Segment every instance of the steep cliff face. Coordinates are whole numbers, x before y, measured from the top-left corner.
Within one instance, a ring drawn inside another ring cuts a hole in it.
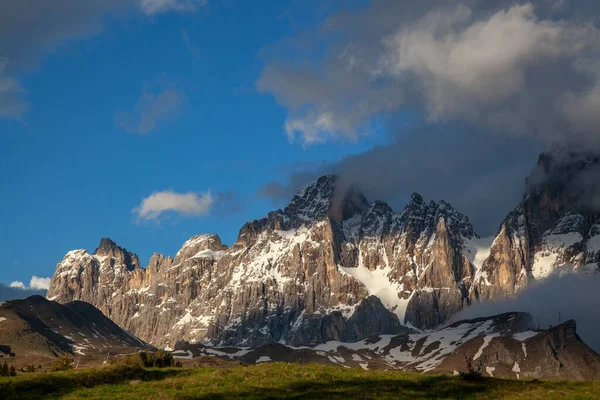
[[[335,340],[352,341],[378,334],[404,333],[413,328],[432,328],[469,303],[474,269],[463,252],[468,242],[478,238],[467,218],[443,202],[426,203],[416,193],[402,214],[396,214],[382,202],[369,203],[357,188],[346,185],[336,177],[328,175],[320,178],[300,191],[285,209],[272,212],[264,218],[244,224],[235,244],[228,249],[216,235],[199,235],[188,240],[174,258],[155,254],[146,269],[140,268],[136,257],[105,238],[94,255],[82,250],[70,251],[58,266],[48,294],[49,298],[61,302],[80,300],[93,304],[120,325],[139,337],[159,346],[172,346],[179,340],[255,346],[276,342],[298,344]]]
[[[534,281],[543,279],[553,274],[576,271],[581,272],[599,272],[600,250],[600,193],[597,188],[597,184],[600,180],[600,158],[589,154],[571,153],[558,155],[541,154],[535,171],[527,180],[527,190],[523,200],[504,220],[490,250],[490,256],[484,262],[476,280],[476,293],[482,300],[510,296]]]

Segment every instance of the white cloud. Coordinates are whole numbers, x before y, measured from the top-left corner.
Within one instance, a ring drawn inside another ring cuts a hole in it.
[[[168,189],[167,191],[155,192],[143,199],[140,205],[134,208],[133,212],[137,214],[137,221],[148,220],[155,220],[160,217],[163,213],[170,212],[175,212],[187,216],[198,216],[207,214],[210,210],[215,200],[211,194],[210,191],[202,194],[192,192],[184,193],[178,193]]]
[[[147,84],[145,84],[140,97],[133,111],[131,112],[120,112],[115,115],[115,119],[118,125],[127,132],[140,134],[141,135],[149,133],[156,129],[159,122],[178,116],[188,99],[183,92],[173,89],[166,89],[154,93],[150,91]]]
[[[36,290],[48,290],[50,286],[51,280],[51,278],[46,278],[34,276],[33,275],[30,281],[29,288],[29,289]]]
[[[25,286],[23,282],[19,281],[14,281],[8,286],[11,288],[26,290],[36,291],[43,290],[48,290],[51,282],[51,278],[46,278],[40,277],[33,275],[30,281],[29,286]]]
[[[404,80],[417,78],[422,81],[428,116],[434,120],[462,119],[479,121],[480,118],[492,118],[493,123],[505,122],[509,125],[519,124],[524,121],[511,110],[505,102],[515,96],[527,97],[528,75],[538,65],[582,56],[582,52],[600,38],[597,30],[568,24],[563,21],[537,20],[532,3],[527,3],[500,10],[487,18],[479,20],[473,19],[472,10],[465,6],[459,6],[452,12],[434,11],[428,14],[414,26],[400,31],[384,39],[386,51],[382,56],[381,69],[374,72]],[[530,118],[538,118],[533,114]]]
[[[206,0],[139,0],[140,7],[143,12],[149,15],[153,15],[171,11],[184,12],[192,12],[196,11],[198,6],[205,6],[207,2]]]
[[[26,289],[26,288],[23,282],[19,281],[14,281],[10,283],[10,287],[13,288]]]

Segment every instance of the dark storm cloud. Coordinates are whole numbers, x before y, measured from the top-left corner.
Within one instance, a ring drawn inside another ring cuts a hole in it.
[[[539,0],[530,2],[473,0],[408,2],[380,0],[353,12],[339,12],[331,16],[312,38],[304,38],[303,47],[280,49],[281,57],[275,52],[269,53],[270,60],[257,84],[259,91],[271,93],[289,112],[284,128],[291,140],[298,140],[307,145],[338,138],[356,139],[372,131],[371,119],[392,115],[406,108],[419,110],[426,120],[433,123],[454,121],[467,122],[479,127],[478,134],[494,133],[510,136],[530,136],[547,143],[591,141],[598,145],[599,123],[597,110],[600,103],[600,35],[595,17],[600,13],[600,3]],[[287,54],[299,54],[290,59]],[[314,47],[304,45],[313,42]]]

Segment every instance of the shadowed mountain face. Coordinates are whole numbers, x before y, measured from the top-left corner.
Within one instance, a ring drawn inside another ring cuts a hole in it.
[[[588,190],[586,184],[598,164],[593,158],[584,162],[574,156],[558,159],[541,156],[538,169],[529,179],[529,188],[522,203],[508,215],[495,238],[479,238],[468,218],[444,202],[425,202],[420,195],[414,193],[402,213],[396,213],[382,201],[368,202],[357,188],[331,175],[324,176],[300,190],[285,209],[271,212],[264,218],[246,223],[241,229],[236,243],[227,249],[216,235],[197,235],[186,241],[174,258],[154,254],[147,269],[140,268],[137,257],[105,238],[93,255],[79,249],[69,252],[57,266],[47,297],[62,303],[79,300],[91,303],[121,326],[144,340],[159,346],[172,347],[179,340],[217,344],[255,346],[277,343],[297,345],[335,340],[354,341],[380,334],[399,334],[436,327],[473,302],[511,296],[531,283],[559,270],[595,271],[600,259],[600,245],[596,246],[596,214],[590,209],[594,195],[582,205],[571,206],[572,193]],[[559,184],[565,180],[582,184]]]
[[[32,296],[26,299],[10,301],[0,304],[0,352],[7,356],[25,357],[30,356],[45,356],[54,357],[66,354],[83,356],[102,355],[108,352],[115,354],[125,354],[152,347],[123,330],[94,307],[89,304],[77,301],[62,305],[58,303],[49,301],[40,296]]]
[[[472,366],[486,376],[510,378],[568,379],[573,380],[600,380],[600,356],[581,341],[576,332],[575,321],[569,321],[547,330],[534,330],[530,315],[523,313],[508,313],[497,316],[461,321],[437,331],[404,335],[379,335],[354,343],[332,341],[317,345],[299,347],[277,344],[263,346],[258,348],[210,347],[182,342],[177,344],[174,354],[176,358],[193,358],[209,354],[227,360],[238,360],[250,364],[266,362],[321,363],[354,368],[373,369],[396,369],[406,371],[455,374],[466,371],[465,358],[473,359]]]

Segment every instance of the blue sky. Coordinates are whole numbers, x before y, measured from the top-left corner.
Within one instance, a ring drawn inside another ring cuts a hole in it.
[[[107,236],[139,255],[144,265],[154,251],[173,255],[190,235],[206,232],[218,233],[227,244],[233,243],[241,226],[245,221],[263,216],[274,207],[272,202],[257,195],[262,184],[284,177],[284,172],[295,164],[337,160],[385,142],[385,137],[377,134],[358,142],[343,140],[305,148],[299,142],[291,143],[284,131],[285,111],[271,95],[257,92],[255,85],[266,63],[260,54],[269,45],[320,18],[319,9],[303,9],[293,2],[265,2],[262,7],[255,7],[248,2],[238,2],[235,6],[226,4],[208,5],[193,12],[167,12],[156,15],[130,15],[105,18],[100,31],[56,42],[53,51],[40,51],[34,66],[14,75],[27,92],[28,111],[19,118],[0,118],[0,176],[4,194],[0,210],[0,258],[3,263],[1,280],[7,283],[17,280],[27,283],[32,275],[51,276],[56,265],[68,250],[81,247],[93,251],[101,237]],[[152,192],[170,190],[180,193],[195,192],[200,196],[210,190],[212,196],[226,194],[234,209],[211,210],[204,215],[178,215],[175,211],[162,214],[156,220],[138,221],[133,209]],[[169,90],[181,97],[173,114],[158,119],[155,127],[142,134],[123,128],[115,118],[120,112],[133,113],[144,92],[155,96]]]
[[[109,237],[147,262],[153,251],[173,255],[184,241],[196,233],[213,232],[232,245],[242,224],[284,204],[301,185],[323,173],[336,172],[361,187],[369,199],[385,200],[398,211],[414,190],[431,200],[445,200],[470,217],[478,233],[490,236],[523,195],[525,177],[531,172],[540,151],[567,147],[600,149],[600,25],[600,2],[592,0],[573,2],[545,0],[483,2],[467,0],[362,0],[344,1],[126,0],[80,1],[1,0],[0,4],[0,236],[1,284],[49,276],[67,251],[78,247],[93,251],[102,237]],[[40,279],[31,288],[42,288]]]

